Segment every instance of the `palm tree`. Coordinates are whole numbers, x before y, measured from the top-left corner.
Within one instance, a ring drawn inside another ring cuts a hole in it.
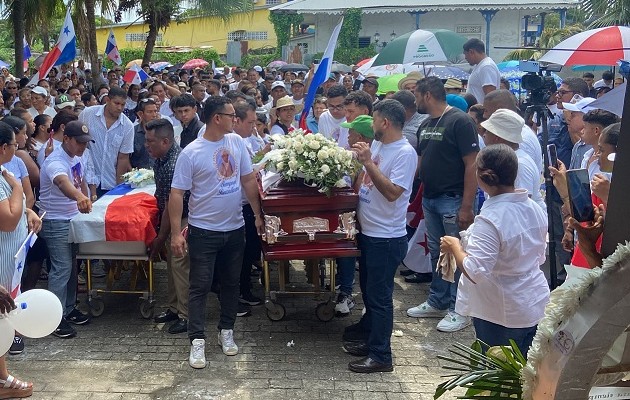
[[[630,6],[627,0],[586,0],[582,2],[581,9],[588,17],[589,24],[587,28],[594,28],[617,25],[624,26],[630,25]]]
[[[167,29],[173,19],[178,22],[184,19],[179,1],[167,0],[120,0],[116,16],[116,22],[120,22],[123,12],[135,9],[139,15],[149,27],[142,64],[147,63],[151,60],[157,37],[159,31]],[[248,13],[253,10],[253,2],[250,0],[233,0],[229,1],[221,0],[195,0],[192,2],[194,11],[192,13],[188,12],[187,15],[193,14],[197,16],[213,16],[218,17],[225,22],[229,21],[238,14]]]
[[[582,31],[584,29],[579,25],[571,25],[561,29],[559,28],[545,28],[542,33],[536,47],[516,49],[510,52],[504,57],[504,61],[515,60],[537,60],[545,54],[547,50],[552,48],[564,40]]]
[[[24,19],[25,11],[25,5],[23,0],[12,0],[12,18],[15,18],[13,24],[15,59],[15,76],[19,78],[23,77],[24,73],[23,62],[24,61],[23,54],[23,45],[22,47],[25,29]]]

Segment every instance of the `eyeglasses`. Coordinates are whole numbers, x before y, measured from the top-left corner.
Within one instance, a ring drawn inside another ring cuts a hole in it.
[[[568,90],[559,90],[557,91],[558,95],[563,96],[569,93],[575,93],[575,91],[570,90],[566,91]]]
[[[13,146],[16,150],[19,148],[19,144],[16,142],[12,143],[8,143],[5,145],[9,146]]]
[[[219,115],[228,116],[232,118],[232,119],[236,118],[236,114],[234,113],[215,113]]]
[[[7,86],[7,89],[17,89],[17,86]]]

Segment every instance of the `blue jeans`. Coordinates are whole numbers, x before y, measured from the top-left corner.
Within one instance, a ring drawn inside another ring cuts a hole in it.
[[[59,299],[64,310],[62,315],[66,316],[75,308],[77,292],[76,248],[76,244],[68,243],[68,236],[70,224],[70,220],[50,220],[44,219],[42,224],[41,235],[45,240],[48,248],[50,263],[50,268],[48,278],[48,290],[55,294]]]
[[[509,339],[514,340],[522,354],[526,357],[528,350],[531,345],[537,329],[537,326],[522,328],[509,328],[478,318],[473,318],[473,323],[475,330],[477,339],[481,340],[489,346],[510,346]]]
[[[423,209],[433,273],[433,279],[431,283],[429,297],[427,301],[430,306],[439,310],[454,310],[457,293],[458,280],[461,274],[458,270],[455,275],[455,283],[444,281],[436,271],[438,258],[440,253],[440,238],[446,235],[451,236],[459,237],[459,227],[457,221],[457,215],[461,205],[462,197],[458,195],[441,195],[440,197],[429,199],[423,197]]]
[[[360,271],[360,284],[366,311],[360,322],[361,327],[368,333],[369,357],[380,363],[392,364],[391,343],[391,337],[393,326],[393,301],[394,279],[398,267],[406,255],[407,249],[407,240],[406,236],[398,238],[377,238],[359,234],[358,241],[361,254],[359,259]]]
[[[245,231],[244,227],[232,231],[224,232],[210,231],[189,225],[188,234],[188,241],[190,261],[188,314],[189,318],[188,331],[190,340],[199,339],[205,339],[206,301],[214,280],[218,282],[220,289],[219,301],[220,305],[220,317],[217,329],[233,329],[237,313],[239,298],[240,275],[242,266],[243,250],[245,246]]]
[[[340,286],[340,294],[351,295],[352,293],[353,285],[355,273],[356,257],[344,257],[336,259],[337,273],[337,279],[336,283]]]

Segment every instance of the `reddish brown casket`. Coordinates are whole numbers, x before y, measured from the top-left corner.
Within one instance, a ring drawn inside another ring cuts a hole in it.
[[[291,247],[298,253],[312,249],[315,253],[306,255],[312,257],[334,257],[348,255],[348,251],[352,250],[356,252],[355,236],[357,232],[355,219],[358,200],[358,195],[350,188],[344,188],[334,189],[330,197],[319,192],[317,188],[306,186],[301,179],[293,182],[282,182],[277,187],[269,189],[267,193],[261,193],[262,205],[265,221],[265,232],[263,239],[266,249],[281,248],[288,251]],[[327,250],[331,254],[316,254]]]

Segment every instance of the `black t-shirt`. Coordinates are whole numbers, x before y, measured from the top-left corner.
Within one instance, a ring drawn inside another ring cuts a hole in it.
[[[465,166],[462,158],[471,153],[479,151],[478,136],[474,122],[470,116],[459,109],[451,108],[440,118],[429,118],[422,123],[418,130],[419,140],[417,151],[422,156],[420,168],[420,177],[424,185],[423,197],[434,198],[444,194],[457,195],[463,195]]]

